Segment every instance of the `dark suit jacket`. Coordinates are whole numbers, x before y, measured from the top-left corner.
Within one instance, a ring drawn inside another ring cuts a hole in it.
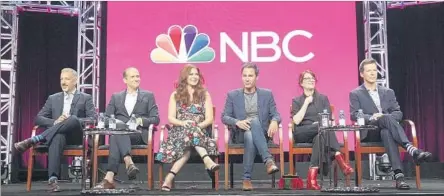
[[[374,124],[376,123],[369,120],[372,115],[379,112],[378,109],[364,85],[362,85],[351,91],[349,95],[350,105],[350,115],[352,121],[357,121],[357,114],[359,109],[363,109],[364,117],[366,124]],[[384,114],[392,115],[391,116],[398,121],[402,120],[403,113],[401,111],[394,92],[393,90],[379,85],[377,85],[378,92],[383,115]],[[367,131],[361,131],[361,140],[367,136]]]
[[[232,130],[232,143],[243,143],[243,131],[240,131],[235,124],[240,120],[244,120],[247,118],[246,114],[244,92],[242,88],[241,89],[231,90],[227,95],[224,110],[222,114],[222,122],[227,125],[230,126],[230,130]],[[267,89],[257,88],[258,116],[263,129],[267,131],[271,120],[275,120],[279,123],[281,122],[281,118],[276,108],[276,104],[273,95],[271,91]]]
[[[116,119],[118,119],[126,123],[128,122],[131,116],[133,114],[135,114],[136,118],[142,118],[143,123],[142,128],[142,138],[145,143],[147,143],[148,131],[149,126],[152,124],[157,126],[160,122],[158,111],[158,107],[155,101],[154,95],[152,92],[146,91],[139,89],[137,97],[136,105],[134,107],[132,114],[128,113],[125,107],[126,90],[113,94],[109,103],[106,109],[106,114],[108,117],[112,114],[114,114]]]
[[[64,102],[64,92],[60,92],[49,96],[45,104],[41,110],[40,110],[35,119],[35,124],[42,127],[48,128],[53,126],[56,119],[62,115]],[[96,119],[96,114],[94,105],[92,100],[92,96],[88,94],[81,92],[77,90],[74,94],[74,96],[71,104],[70,115],[75,116],[80,120],[81,125],[83,125],[83,122],[87,120],[92,120]]]

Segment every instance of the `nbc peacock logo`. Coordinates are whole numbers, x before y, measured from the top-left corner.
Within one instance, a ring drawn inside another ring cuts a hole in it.
[[[209,47],[210,39],[208,35],[204,33],[199,33],[197,29],[194,25],[188,25],[183,28],[177,25],[174,25],[168,28],[168,34],[161,34],[157,36],[156,40],[156,44],[157,48],[153,49],[150,54],[151,60],[155,63],[207,63],[213,61],[215,57],[215,52],[213,48]]]

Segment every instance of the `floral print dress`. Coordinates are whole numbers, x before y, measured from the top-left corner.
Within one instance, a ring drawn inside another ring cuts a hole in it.
[[[185,150],[193,147],[198,146],[205,148],[210,156],[214,155],[218,155],[217,145],[215,140],[209,137],[209,135],[205,130],[201,130],[197,125],[205,120],[205,111],[204,104],[191,104],[190,106],[182,105],[177,104],[176,111],[177,119],[184,121],[189,120],[194,121],[194,123],[190,123],[186,126],[173,126],[169,131],[167,140],[161,142],[159,151],[156,156],[156,160],[165,163],[172,163],[176,161],[181,158],[184,154]]]

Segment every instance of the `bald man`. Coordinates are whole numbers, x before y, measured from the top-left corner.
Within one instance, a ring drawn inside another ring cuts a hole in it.
[[[160,120],[159,121],[158,108],[154,96],[152,92],[142,90],[139,88],[140,84],[140,78],[139,71],[133,67],[129,67],[123,73],[123,81],[127,86],[126,90],[113,94],[109,103],[106,109],[106,115],[109,116],[114,115],[116,119],[122,123],[127,123],[133,114],[136,116],[138,126],[142,127],[142,134],[120,135],[112,135],[110,138],[108,164],[107,172],[103,180],[94,188],[97,189],[115,189],[114,179],[114,175],[117,174],[119,164],[123,158],[125,164],[127,174],[129,179],[135,179],[137,174],[139,173],[139,169],[134,164],[131,157],[131,145],[147,144],[148,128],[151,124],[158,125]]]

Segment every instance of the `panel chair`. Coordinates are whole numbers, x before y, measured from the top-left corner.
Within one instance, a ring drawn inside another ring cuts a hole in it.
[[[131,145],[131,156],[146,156],[147,160],[147,186],[149,190],[153,190],[153,167],[154,163],[153,150],[153,131],[157,129],[154,125],[150,125],[148,129],[148,136],[146,145]],[[92,180],[92,184],[93,188],[96,184],[98,175],[98,156],[109,156],[109,144],[98,146],[99,140],[99,135],[95,135],[94,138],[93,157]]]
[[[207,129],[206,133],[207,133],[209,137],[213,138],[216,142],[217,144],[218,138],[218,126],[214,122],[216,111],[216,107],[213,106],[213,122],[211,126],[207,127]],[[215,191],[219,189],[219,170],[214,172],[207,171],[212,181],[212,187]],[[159,179],[159,189],[162,189],[163,181],[163,172],[164,164],[160,162],[159,163],[159,167],[158,171]],[[171,125],[167,124],[167,125],[161,127],[160,137],[160,141],[164,141],[164,140],[168,138],[164,137],[165,131],[167,131],[171,129]],[[217,164],[219,163],[218,156],[208,156]],[[172,188],[174,188],[174,179],[172,185],[171,189]]]
[[[26,187],[28,192],[31,191],[31,187],[33,170],[34,160],[34,156],[43,155],[47,156],[48,155],[48,151],[49,145],[39,144],[35,146],[34,146],[29,149],[28,165],[27,178],[27,183]],[[73,157],[78,156],[83,156],[83,148],[82,150],[83,145],[66,145],[63,152],[63,156]],[[34,126],[32,130],[31,137],[35,136],[36,132],[39,127],[40,126]]]
[[[224,128],[225,132],[224,131],[224,136],[225,142],[224,140],[225,150],[224,162],[225,176],[225,190],[228,190],[228,178],[230,178],[230,188],[234,188],[233,170],[234,166],[229,157],[231,155],[244,155],[244,144],[235,144],[231,142],[230,136],[230,132],[229,128],[225,124]],[[284,174],[284,163],[283,140],[283,135],[282,126],[280,123],[278,131],[278,137],[279,143],[275,144],[271,138],[267,138],[268,140],[268,146],[269,150],[272,155],[279,155],[280,170],[281,178]],[[272,175],[272,185],[271,183],[272,188],[275,188],[276,182],[275,172]],[[230,166],[230,172],[228,170]],[[276,161],[276,156],[275,159]]]
[[[289,138],[289,173],[293,175],[295,174],[296,168],[296,163],[294,160],[294,155],[307,154],[312,154],[312,151],[313,143],[294,143],[295,139],[293,135],[293,129],[295,126],[293,122],[293,121],[287,126],[289,126],[288,130]],[[340,144],[340,152],[344,154],[344,158],[346,162],[349,162],[349,158],[348,141],[347,133],[345,130],[343,133],[343,138],[344,142]],[[334,160],[333,164],[334,180],[334,185],[336,188],[337,184],[338,175],[337,171],[339,167],[339,166]],[[350,184],[350,176],[346,176],[346,185],[349,186]],[[330,108],[332,112],[331,111],[332,115],[334,112],[334,106],[332,105],[331,104]],[[292,110],[292,107],[290,104],[290,114]],[[332,116],[333,119],[333,115]]]
[[[362,154],[366,154],[385,153],[385,149],[382,143],[383,142],[361,142],[360,137],[360,132],[356,130],[355,135],[355,155],[357,172],[356,185],[359,186],[362,184]],[[405,130],[409,127],[412,135],[413,142],[413,146],[417,147],[418,149],[418,142],[416,134],[416,128],[414,122],[410,120],[404,120],[403,119],[402,124]],[[421,189],[420,172],[420,166],[416,164],[415,168],[416,176],[416,185],[417,189]],[[402,152],[407,152],[401,147],[399,147],[399,151]]]

